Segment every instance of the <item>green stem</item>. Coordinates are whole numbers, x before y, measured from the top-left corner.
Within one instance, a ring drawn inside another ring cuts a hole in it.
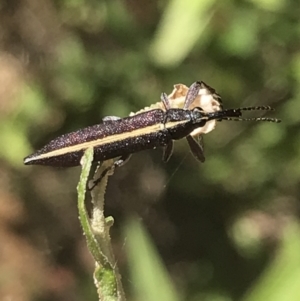
[[[85,197],[88,178],[93,159],[93,149],[87,149],[81,161],[82,167],[82,171],[77,189],[78,193],[78,203],[79,217],[87,243],[88,248],[92,255],[95,261],[94,281],[98,291],[99,300],[104,301],[125,301],[125,296],[121,281],[121,277],[118,270],[112,249],[109,232],[110,227],[112,224],[112,218],[106,219],[104,215],[104,199],[108,178],[113,173],[108,173],[102,178],[100,183],[92,190],[92,198],[93,208],[91,221],[90,219],[85,206]],[[112,166],[113,161],[111,160],[105,162],[98,170],[95,175],[95,177],[108,167]]]

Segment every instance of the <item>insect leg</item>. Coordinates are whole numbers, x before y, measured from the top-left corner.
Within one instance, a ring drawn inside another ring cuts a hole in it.
[[[189,88],[189,89],[186,95],[185,102],[183,108],[184,110],[188,109],[193,102],[194,102],[197,97],[202,85],[202,82],[194,82]]]
[[[121,117],[115,116],[106,116],[101,120],[104,122],[111,121],[115,121],[121,119]]]
[[[91,187],[89,187],[89,191],[93,190],[101,181],[106,174],[110,172],[114,172],[115,168],[123,166],[126,162],[128,162],[131,156],[131,154],[127,155],[122,156],[118,159],[110,166],[103,170],[101,174],[97,179],[93,181],[93,183]]]
[[[166,93],[162,93],[161,96],[161,100],[166,110],[167,110],[171,108],[171,105],[168,97]]]
[[[173,140],[170,140],[166,146],[164,147],[163,154],[163,158],[162,158],[164,162],[167,162],[170,158],[173,152]]]
[[[189,145],[191,151],[195,158],[204,163],[205,159],[203,151],[203,147],[202,138],[199,142],[199,143],[191,136],[190,135],[186,137],[186,139]]]

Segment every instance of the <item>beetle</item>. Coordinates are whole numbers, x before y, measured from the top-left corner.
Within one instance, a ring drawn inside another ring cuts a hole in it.
[[[199,81],[191,85],[186,95],[183,108],[172,108],[172,105],[166,93],[162,93],[161,100],[164,109],[160,108],[144,110],[132,116],[122,118],[114,116],[109,116],[104,118],[102,123],[88,127],[63,135],[52,140],[42,148],[24,159],[24,165],[44,165],[66,167],[76,166],[80,164],[80,160],[85,150],[90,147],[94,147],[94,162],[104,161],[109,159],[118,158],[114,163],[114,168],[123,165],[133,153],[148,149],[154,149],[158,147],[164,147],[163,161],[167,161],[172,154],[173,146],[173,141],[186,138],[192,153],[200,161],[204,161],[203,149],[200,143],[193,138],[192,133],[196,130],[203,127],[210,121],[233,120],[252,120],[257,121],[280,122],[280,120],[275,118],[256,117],[254,118],[242,118],[242,111],[257,110],[273,110],[268,106],[261,106],[231,109],[222,109],[212,112],[208,112],[199,107],[189,109],[199,94],[199,91],[204,87],[210,87]]]

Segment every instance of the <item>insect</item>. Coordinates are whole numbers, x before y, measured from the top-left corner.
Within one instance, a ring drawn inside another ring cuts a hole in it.
[[[234,120],[246,120],[276,122],[281,120],[274,118],[257,117],[253,118],[241,118],[242,111],[259,110],[273,110],[268,106],[261,106],[232,109],[222,109],[212,112],[208,112],[199,107],[189,109],[199,94],[199,92],[203,86],[209,87],[202,82],[195,82],[190,87],[186,95],[183,108],[173,108],[167,95],[162,92],[161,99],[163,108],[150,109],[146,109],[132,116],[121,118],[114,116],[105,117],[102,123],[75,131],[61,136],[51,141],[42,148],[24,159],[24,164],[29,165],[33,164],[66,167],[76,166],[80,164],[80,160],[85,150],[90,147],[94,147],[94,161],[104,161],[109,159],[118,158],[114,163],[113,167],[118,167],[124,164],[133,153],[148,149],[154,149],[160,146],[164,148],[163,160],[168,162],[173,150],[173,141],[186,138],[192,153],[200,161],[204,162],[203,148],[191,135],[195,130],[203,128],[209,121]]]

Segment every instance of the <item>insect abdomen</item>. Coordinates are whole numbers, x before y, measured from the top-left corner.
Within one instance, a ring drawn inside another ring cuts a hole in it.
[[[80,160],[85,150],[89,147],[93,147],[95,155],[94,157],[95,161],[101,161],[136,152],[141,150],[154,148],[165,145],[169,139],[168,131],[164,130],[163,124],[165,112],[158,109],[156,110],[148,111],[134,116],[112,121],[106,121],[100,124],[89,127],[63,135],[53,140],[35,153],[25,158],[24,163],[28,165],[32,164],[56,166],[67,167],[76,166],[80,164]]]

